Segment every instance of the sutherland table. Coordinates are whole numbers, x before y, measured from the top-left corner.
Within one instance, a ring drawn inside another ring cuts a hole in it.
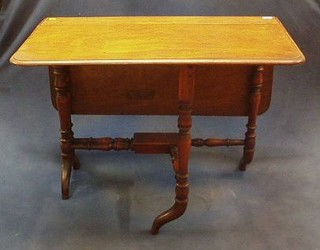
[[[240,170],[245,170],[247,164],[251,162],[254,154],[256,121],[257,116],[267,110],[270,104],[274,65],[297,65],[305,60],[303,55],[277,18],[273,17],[77,17],[73,18],[45,18],[31,35],[12,57],[11,62],[18,65],[35,66],[49,66],[52,103],[59,113],[61,131],[62,171],[61,178],[63,199],[68,198],[71,169],[79,169],[79,162],[75,155],[75,149],[116,150],[132,150],[136,153],[163,153],[171,155],[173,168],[176,176],[175,199],[174,205],[155,219],[151,232],[156,235],[162,225],[181,216],[187,208],[189,187],[188,176],[188,163],[191,146],[200,147],[231,146],[244,145],[244,152],[240,165]],[[84,115],[177,115],[179,132],[175,133],[135,133],[132,139],[118,138],[75,138],[72,129],[71,114]],[[248,116],[247,131],[243,139],[192,139],[190,132],[192,122],[191,115],[216,116]]]

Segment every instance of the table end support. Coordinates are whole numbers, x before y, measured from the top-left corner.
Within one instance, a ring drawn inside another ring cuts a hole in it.
[[[179,103],[179,107],[178,126],[179,130],[177,146],[177,152],[171,153],[173,166],[175,173],[176,180],[175,195],[175,204],[168,210],[159,215],[154,221],[151,231],[152,235],[158,234],[161,227],[165,224],[178,218],[183,215],[187,208],[189,189],[189,182],[188,163],[192,144],[190,130],[192,126],[192,105],[194,93],[195,72],[194,67],[185,65],[180,67],[179,82],[179,91],[178,95]]]
[[[261,90],[263,82],[263,76],[264,66],[255,66],[253,74],[253,80],[250,88],[249,107],[248,120],[247,127],[247,131],[245,135],[245,144],[244,149],[243,156],[240,163],[239,168],[240,171],[245,171],[248,163],[249,164],[252,162],[254,155],[256,140],[256,130],[257,124],[256,126],[257,117],[259,110],[261,99]]]
[[[57,107],[59,114],[61,139],[60,137],[61,155],[62,160],[61,175],[61,185],[62,199],[68,199],[70,195],[69,189],[71,173],[72,169],[79,169],[80,165],[79,161],[75,154],[75,151],[72,147],[73,139],[74,132],[73,134],[72,127],[73,125],[71,119],[71,96],[69,88],[68,70],[67,67],[61,66],[52,66],[54,79],[55,97]]]

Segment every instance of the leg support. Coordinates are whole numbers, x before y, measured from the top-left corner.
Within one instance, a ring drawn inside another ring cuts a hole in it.
[[[261,98],[261,89],[263,82],[263,76],[264,66],[257,66],[254,68],[253,79],[250,89],[249,110],[247,127],[247,131],[245,135],[245,143],[243,157],[239,166],[239,170],[244,171],[246,170],[246,165],[251,163],[254,155],[254,151],[256,139],[256,122],[260,104]]]
[[[151,234],[158,234],[160,227],[167,223],[180,217],[186,210],[188,202],[189,185],[188,170],[188,164],[191,147],[191,138],[190,131],[192,124],[191,111],[192,113],[192,104],[194,92],[194,80],[195,76],[193,67],[189,66],[181,66],[179,78],[179,110],[178,125],[179,131],[177,147],[178,148],[177,153],[174,154],[173,162],[176,180],[176,186],[175,190],[176,196],[174,205],[168,210],[164,212],[154,219]]]
[[[79,168],[79,162],[75,155],[74,149],[72,149],[73,135],[71,117],[71,97],[68,86],[67,68],[59,66],[54,66],[53,70],[54,80],[54,84],[56,95],[55,97],[60,120],[60,126],[61,140],[60,138],[61,148],[62,165],[61,174],[61,183],[62,199],[69,199],[69,191],[70,179],[72,167],[75,169]]]

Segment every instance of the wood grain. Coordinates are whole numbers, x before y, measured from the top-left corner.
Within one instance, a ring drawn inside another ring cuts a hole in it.
[[[12,63],[20,65],[52,65],[107,64],[220,64],[283,64],[297,64],[305,60],[303,55],[280,22],[276,17],[190,17],[80,17],[46,18],[42,22],[15,54],[11,58]]]

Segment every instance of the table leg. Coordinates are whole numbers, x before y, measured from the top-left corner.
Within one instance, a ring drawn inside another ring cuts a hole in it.
[[[61,140],[60,138],[61,148],[62,165],[61,172],[61,183],[62,199],[69,199],[69,193],[70,179],[72,167],[75,169],[79,168],[79,162],[75,155],[74,149],[72,148],[73,136],[71,117],[71,96],[69,91],[68,82],[67,67],[58,66],[53,66],[54,84],[56,96],[55,97],[60,120],[60,126]]]
[[[167,223],[180,217],[186,210],[188,202],[189,185],[188,164],[191,147],[191,138],[190,131],[192,124],[192,116],[191,118],[193,96],[194,94],[194,81],[195,77],[194,68],[190,66],[181,66],[179,78],[179,92],[178,96],[179,100],[179,115],[178,120],[179,136],[177,145],[178,149],[173,160],[174,172],[175,170],[176,184],[175,190],[176,196],[174,205],[168,210],[161,214],[154,220],[151,232],[153,234],[158,234],[160,227]]]
[[[246,170],[246,165],[250,163],[253,159],[256,139],[256,122],[260,104],[261,98],[261,89],[263,82],[263,74],[264,66],[256,66],[254,69],[253,80],[251,86],[250,91],[249,110],[247,127],[247,131],[245,135],[245,143],[243,157],[239,166],[239,170],[244,171]]]

